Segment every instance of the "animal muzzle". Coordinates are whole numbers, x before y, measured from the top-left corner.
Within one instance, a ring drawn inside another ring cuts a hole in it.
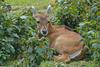
[[[48,34],[48,30],[47,29],[43,29],[42,31],[41,29],[41,33],[44,37],[45,36]]]

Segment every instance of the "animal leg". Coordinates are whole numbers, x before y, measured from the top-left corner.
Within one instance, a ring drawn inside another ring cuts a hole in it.
[[[68,54],[60,54],[62,55],[54,56],[54,60],[57,61],[65,62],[69,62],[71,60]]]
[[[89,48],[86,46],[85,45],[81,52],[79,56],[75,57],[79,60],[84,59],[85,55]]]

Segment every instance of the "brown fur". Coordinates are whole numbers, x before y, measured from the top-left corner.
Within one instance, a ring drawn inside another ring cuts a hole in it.
[[[61,25],[63,26],[59,25],[61,26],[57,25],[53,25],[50,23],[48,23],[48,16],[45,14],[37,14],[35,18],[39,20],[37,21],[39,21],[41,22],[37,25],[39,25],[38,29],[40,30],[44,28],[47,28],[48,29],[48,33],[47,37],[49,38],[50,42],[50,48],[54,48],[59,54],[59,55],[54,57],[54,60],[59,61],[67,62],[71,60],[72,59],[82,59],[84,57],[86,50],[85,52],[84,43],[82,40],[82,36],[81,38],[80,34],[77,33],[72,31],[71,30],[69,27],[65,26]],[[74,56],[75,54],[75,58]]]

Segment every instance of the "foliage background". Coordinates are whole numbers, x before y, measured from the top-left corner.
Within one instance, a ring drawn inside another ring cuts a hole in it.
[[[30,8],[26,8],[28,9],[22,7],[15,11],[10,11],[10,13],[7,9],[7,3],[14,5],[13,3],[15,3],[18,1],[12,2],[14,1],[8,1],[4,2],[0,1],[0,65],[6,66],[10,66],[14,67],[18,66],[19,67],[39,67],[37,66],[44,67],[73,67],[71,66],[78,67],[84,66],[89,67],[99,67],[100,65],[100,26],[100,1],[98,0],[57,0],[55,3],[51,2],[51,3],[53,6],[53,10],[54,14],[53,19],[54,24],[60,24],[58,25],[64,24],[70,27],[75,31],[81,34],[82,34],[83,37],[86,44],[89,48],[89,52],[87,53],[86,57],[87,58],[82,61],[74,61],[71,63],[63,64],[65,63],[54,62],[52,59],[53,54],[54,50],[53,50],[48,47],[49,43],[47,37],[46,39],[42,41],[38,41],[36,37],[37,30],[36,27],[36,22],[32,17],[32,13]],[[47,3],[42,6],[37,5],[38,8],[47,8],[45,7],[49,4]],[[20,1],[20,4],[24,3],[24,4],[27,3],[23,1],[22,3]],[[46,1],[42,1],[45,2],[49,2],[48,0]],[[25,7],[30,5],[29,4],[25,6]],[[35,4],[39,1],[36,1]],[[38,4],[40,4],[39,2]],[[18,3],[17,4],[18,6]]]

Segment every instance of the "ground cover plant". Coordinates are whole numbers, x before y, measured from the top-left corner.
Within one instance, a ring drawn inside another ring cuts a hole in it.
[[[35,19],[33,19],[31,10],[30,6],[35,5],[36,5],[36,8],[42,10],[48,6],[49,2],[53,2],[50,0],[51,1],[47,0],[42,1],[38,0],[19,0],[21,1],[15,0],[7,0],[4,2],[0,1],[0,66],[20,67],[83,67],[81,66],[88,67],[99,67],[100,65],[100,1],[98,0],[58,0],[55,2],[55,6],[53,6],[53,11],[54,13],[52,22],[54,23],[52,24],[60,24],[58,25],[64,24],[70,27],[75,31],[79,33],[83,36],[85,43],[89,48],[89,50],[86,55],[86,58],[83,60],[77,61],[73,61],[70,63],[54,62],[52,59],[53,54],[54,50],[50,49],[48,45],[49,45],[49,42],[47,38],[41,41],[38,41],[36,37],[37,31],[36,27],[36,23]],[[24,6],[26,7],[21,7],[20,9],[13,12],[13,11],[8,12],[7,7],[8,4],[12,5],[13,8],[17,6]],[[29,6],[30,7],[26,9],[27,6]]]

